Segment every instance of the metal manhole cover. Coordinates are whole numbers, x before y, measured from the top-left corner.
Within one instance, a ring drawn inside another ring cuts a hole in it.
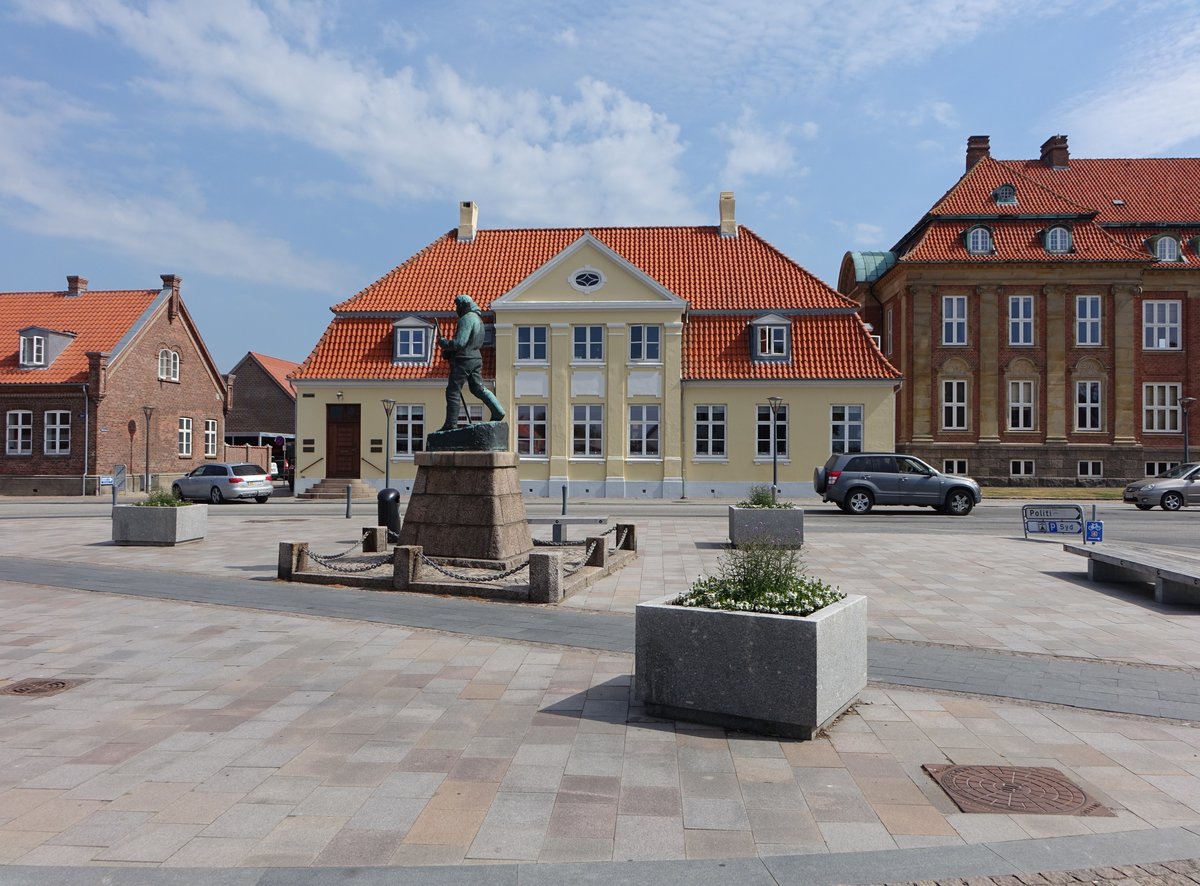
[[[934,778],[964,813],[998,813],[1047,814],[1114,817],[1113,813],[1055,769],[1040,767],[926,764],[922,767]]]
[[[9,695],[23,697],[40,697],[56,694],[79,685],[84,681],[65,679],[28,679],[0,687],[0,695]]]

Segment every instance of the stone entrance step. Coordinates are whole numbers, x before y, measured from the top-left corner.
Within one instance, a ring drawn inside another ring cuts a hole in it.
[[[346,496],[346,486],[351,487],[351,500],[373,500],[377,498],[378,492],[374,487],[358,479],[340,479],[328,478],[322,480],[305,492],[296,494],[296,498],[300,500],[334,501],[344,501]]]

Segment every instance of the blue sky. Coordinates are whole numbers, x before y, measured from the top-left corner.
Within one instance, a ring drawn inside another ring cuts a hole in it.
[[[250,350],[301,361],[329,323],[329,306],[355,293],[456,224],[458,201],[476,200],[482,228],[716,223],[718,192],[735,190],[738,219],[832,285],[845,250],[889,248],[962,173],[967,135],[990,134],[994,157],[1033,157],[1048,135],[1066,133],[1074,156],[1195,156],[1200,150],[1200,3],[1043,0],[842,0],[838,2],[477,2],[404,3],[369,0],[193,0],[178,3],[99,0],[0,0],[0,290],[63,289],[68,273],[88,277],[93,288],[149,288],[163,272],[183,275],[183,295],[222,371]]]

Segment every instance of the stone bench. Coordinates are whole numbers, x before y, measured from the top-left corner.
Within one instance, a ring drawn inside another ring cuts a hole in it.
[[[567,526],[606,526],[609,521],[608,515],[596,516],[572,516],[561,515],[557,516],[531,516],[526,519],[530,525],[552,525],[552,540],[556,542],[567,541],[565,530]]]
[[[1162,604],[1189,605],[1200,605],[1200,560],[1171,555],[1167,553],[1097,545],[1063,544],[1064,551],[1088,558],[1088,579],[1094,581],[1137,583],[1153,583],[1155,601]]]

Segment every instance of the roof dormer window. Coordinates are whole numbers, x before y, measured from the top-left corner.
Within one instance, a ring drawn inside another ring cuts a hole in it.
[[[981,225],[970,228],[965,232],[964,241],[968,252],[974,255],[989,254],[995,253],[994,244],[991,229]]]
[[[997,187],[993,193],[994,202],[998,205],[1017,205],[1017,196],[1015,187],[1011,184],[1006,183]]]
[[[1152,251],[1158,261],[1163,262],[1177,262],[1182,260],[1179,240],[1169,233],[1159,236],[1152,241],[1151,246]]]
[[[393,323],[393,363],[425,364],[429,362],[432,349],[430,345],[432,329],[429,324],[415,317],[410,317]]]
[[[761,361],[785,361],[791,358],[791,324],[787,318],[779,315],[768,315],[751,321],[752,343],[752,358]]]
[[[1062,225],[1049,228],[1044,235],[1044,246],[1047,252],[1057,254],[1069,253],[1072,248],[1072,235],[1070,229]]]
[[[20,340],[20,366],[25,367],[41,367],[46,365],[45,352],[45,337],[38,335],[21,335]]]

